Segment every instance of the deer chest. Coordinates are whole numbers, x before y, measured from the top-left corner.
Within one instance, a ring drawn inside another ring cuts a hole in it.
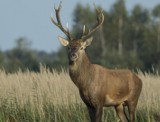
[[[88,104],[92,106],[97,106],[95,105],[99,104],[100,101],[98,93],[96,90],[93,90],[93,91],[89,89],[85,89],[87,90],[79,90],[81,98],[82,99],[84,103],[88,105]]]

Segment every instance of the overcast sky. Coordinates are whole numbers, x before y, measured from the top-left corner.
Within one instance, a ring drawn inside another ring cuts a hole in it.
[[[13,48],[15,45],[15,40],[16,40],[21,37],[24,37],[31,41],[32,41],[32,48],[39,50],[43,50],[48,52],[57,51],[60,46],[60,44],[57,39],[58,34],[59,35],[63,36],[64,34],[50,22],[50,12],[54,13],[53,9],[54,3],[58,6],[60,0],[0,0],[0,50],[7,50]],[[72,17],[73,11],[77,3],[88,4],[92,6],[93,1],[98,5],[102,6],[103,9],[108,10],[110,9],[113,4],[117,0],[63,0],[62,8],[61,13],[62,22],[65,26],[68,22],[70,27],[72,24]],[[132,9],[134,5],[139,4],[146,8],[151,9],[156,5],[160,3],[160,0],[126,0],[126,3],[127,9],[131,10]]]

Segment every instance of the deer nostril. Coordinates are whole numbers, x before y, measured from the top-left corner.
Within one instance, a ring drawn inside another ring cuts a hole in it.
[[[73,60],[78,58],[78,55],[76,54],[72,54],[71,53],[70,58]]]
[[[75,58],[76,56],[76,54],[74,54],[71,56]]]

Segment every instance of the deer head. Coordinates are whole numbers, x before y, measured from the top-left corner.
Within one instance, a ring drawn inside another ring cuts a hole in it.
[[[86,32],[85,30],[85,26],[84,26],[81,37],[79,38],[81,39],[77,39],[72,36],[71,35],[68,28],[66,30],[62,25],[61,20],[59,14],[60,11],[62,6],[62,1],[61,1],[58,8],[54,7],[56,15],[57,23],[54,19],[52,15],[51,16],[51,20],[53,24],[57,26],[57,27],[61,29],[62,33],[63,31],[64,33],[68,38],[69,39],[65,39],[59,36],[58,38],[60,42],[63,46],[68,46],[68,56],[70,61],[75,61],[85,52],[85,48],[90,45],[93,39],[91,36],[103,23],[104,19],[104,14],[103,16],[102,10],[97,9],[95,5],[95,7],[97,14],[97,23],[95,25],[90,31]]]

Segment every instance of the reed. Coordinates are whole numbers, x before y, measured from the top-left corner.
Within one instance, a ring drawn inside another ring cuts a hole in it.
[[[19,70],[18,72],[13,74],[9,74],[2,70],[0,72],[0,122],[43,122],[89,122],[88,114],[85,106],[81,100],[78,91],[76,87],[72,82],[69,76],[67,71],[63,69],[59,72],[55,70],[50,71],[41,65],[41,69],[39,73],[29,71],[23,72]],[[140,97],[137,109],[136,116],[136,120],[139,122],[155,122],[160,121],[160,75],[151,75],[153,74],[139,72],[138,74],[140,78],[141,78],[143,82],[143,86],[142,93]],[[105,108],[104,110],[103,121],[112,122],[117,121],[117,117],[115,112],[113,108]]]

